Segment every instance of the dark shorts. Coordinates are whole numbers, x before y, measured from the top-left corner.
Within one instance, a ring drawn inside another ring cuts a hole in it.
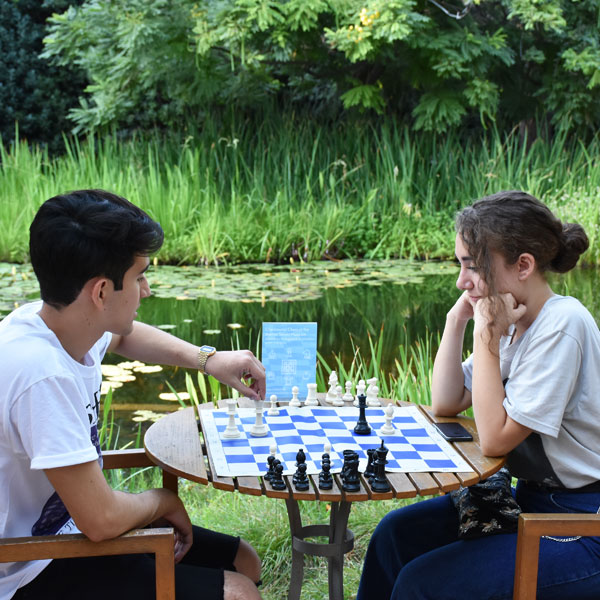
[[[153,600],[155,596],[155,572],[153,555],[129,555],[55,559],[31,582],[17,591],[13,600],[101,600],[132,600],[136,599]],[[194,541],[192,547],[181,562],[175,568],[176,600],[223,600],[224,570],[235,571],[233,564],[241,538],[231,536],[194,526]]]

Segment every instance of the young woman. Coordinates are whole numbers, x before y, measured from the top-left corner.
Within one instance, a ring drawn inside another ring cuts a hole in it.
[[[523,512],[600,512],[600,332],[592,316],[575,298],[555,295],[544,277],[547,271],[563,273],[573,268],[589,243],[582,226],[560,222],[544,204],[524,192],[508,191],[481,199],[457,215],[455,252],[461,269],[456,285],[463,292],[448,314],[433,372],[432,403],[436,415],[454,416],[472,405],[483,452],[490,456],[508,455],[507,465],[512,476],[518,478],[515,497]],[[512,598],[517,533],[504,533],[472,539],[458,538],[458,514],[449,494],[414,504],[389,513],[377,526],[368,548],[357,600],[436,600],[468,598],[503,600]],[[600,538],[545,538],[541,539],[538,584],[538,600],[579,600],[600,598]],[[470,319],[474,319],[473,354],[462,362],[465,329]]]

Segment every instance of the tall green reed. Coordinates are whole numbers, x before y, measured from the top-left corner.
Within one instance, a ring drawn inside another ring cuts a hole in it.
[[[522,188],[546,200],[562,216],[576,218],[597,238],[600,179],[598,137],[586,146],[558,134],[551,142],[539,138],[529,145],[515,132],[505,136],[491,128],[484,138],[463,140],[456,135],[415,135],[388,119],[376,125],[361,122],[322,124],[292,116],[273,115],[269,120],[258,122],[230,119],[225,122],[207,121],[203,129],[185,138],[166,134],[125,140],[115,135],[67,143],[65,154],[51,159],[45,151],[17,142],[0,148],[0,260],[23,261],[27,255],[27,226],[41,201],[59,192],[78,188],[103,187],[124,195],[147,210],[165,228],[166,240],[158,258],[164,263],[211,264],[263,261],[312,260],[323,257],[451,257],[453,252],[452,216],[457,209],[475,198],[502,189]],[[599,263],[599,251],[595,243],[586,258],[591,264]]]

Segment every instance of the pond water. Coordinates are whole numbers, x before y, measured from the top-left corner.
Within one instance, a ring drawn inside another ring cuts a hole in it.
[[[417,263],[405,261],[344,261],[340,263],[316,263],[278,267],[255,265],[216,269],[176,267],[154,267],[148,276],[154,295],[143,301],[139,311],[140,320],[160,327],[196,344],[208,343],[222,349],[249,348],[260,355],[260,330],[263,322],[313,321],[318,323],[318,351],[325,362],[334,369],[337,358],[349,369],[356,348],[364,358],[370,357],[370,340],[379,340],[382,348],[381,372],[393,375],[401,344],[411,344],[432,334],[434,344],[443,327],[446,313],[459,294],[454,284],[459,269],[451,263]],[[114,388],[112,405],[119,434],[112,445],[121,446],[147,427],[150,420],[178,407],[177,400],[168,399],[171,391],[185,392],[185,370],[123,363],[123,359],[115,355],[106,357],[106,377]],[[0,318],[16,304],[37,297],[37,286],[29,266],[0,264]],[[566,276],[550,278],[555,292],[575,295],[586,305],[600,323],[600,298],[597,293],[600,271],[577,269]]]

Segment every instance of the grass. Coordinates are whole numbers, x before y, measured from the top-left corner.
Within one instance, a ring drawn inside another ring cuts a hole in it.
[[[278,499],[245,495],[223,491],[180,479],[179,484],[179,494],[187,509],[193,523],[246,539],[255,547],[261,558],[263,565],[261,590],[264,600],[283,600],[287,595],[290,577],[291,555],[291,540],[285,503]],[[366,550],[372,531],[381,518],[388,512],[414,500],[391,500],[387,501],[353,503],[348,525],[355,535],[354,549],[344,557],[344,599],[349,600],[355,597]],[[301,600],[322,600],[328,597],[327,562],[325,558],[306,556]],[[135,492],[162,485],[160,472],[157,468],[139,469],[132,475],[122,471],[106,473],[111,485],[119,489]],[[330,506],[323,502],[300,502],[303,525],[328,523]]]
[[[503,189],[522,188],[544,199],[561,217],[581,221],[593,240],[587,259],[592,265],[600,262],[597,245],[600,179],[598,138],[585,145],[557,135],[550,143],[539,138],[528,147],[515,133],[504,137],[492,130],[482,139],[463,140],[454,135],[440,137],[424,135],[415,136],[387,119],[376,126],[358,121],[320,125],[308,120],[274,115],[270,120],[257,123],[243,121],[209,122],[202,131],[183,139],[172,134],[125,140],[114,136],[69,143],[64,155],[50,158],[46,152],[22,142],[0,147],[0,260],[21,262],[27,260],[27,226],[40,203],[54,194],[77,188],[101,187],[118,192],[144,208],[165,227],[166,241],[158,259],[164,263],[209,264],[301,260],[325,257],[390,257],[449,258],[453,252],[452,216],[459,207],[482,195]]]

